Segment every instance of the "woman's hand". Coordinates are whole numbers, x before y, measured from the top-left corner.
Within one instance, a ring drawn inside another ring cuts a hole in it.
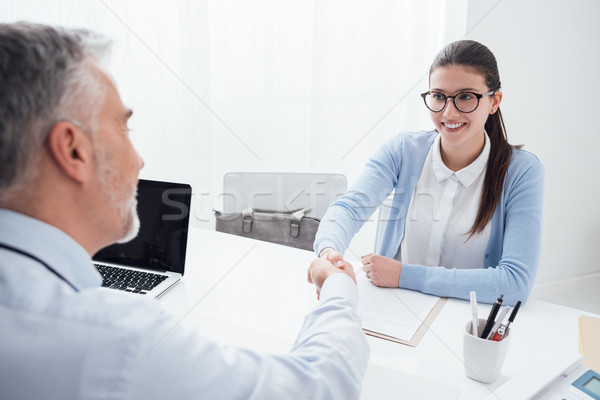
[[[371,279],[374,284],[381,287],[398,287],[402,268],[402,262],[382,256],[371,254],[360,257],[363,264],[362,270],[366,273],[367,278]]]

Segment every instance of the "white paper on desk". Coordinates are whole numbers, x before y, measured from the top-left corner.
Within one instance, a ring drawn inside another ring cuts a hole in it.
[[[402,340],[409,341],[434,307],[438,301],[439,297],[411,290],[396,288],[381,288],[374,285],[362,271],[356,275],[359,294],[359,313],[361,317],[363,329],[395,337]]]

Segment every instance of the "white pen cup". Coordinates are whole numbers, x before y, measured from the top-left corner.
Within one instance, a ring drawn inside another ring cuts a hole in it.
[[[480,338],[472,334],[472,319],[467,324],[463,336],[463,349],[465,372],[468,377],[477,381],[484,383],[492,383],[499,377],[507,352],[510,341],[510,327],[508,328],[500,341],[494,341]],[[479,319],[478,328],[478,333],[482,333],[487,321],[484,319]]]

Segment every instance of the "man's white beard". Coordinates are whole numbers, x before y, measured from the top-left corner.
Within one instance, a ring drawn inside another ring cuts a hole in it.
[[[132,194],[129,197],[128,201],[120,204],[116,198],[117,190],[111,190],[110,184],[111,176],[113,181],[117,180],[115,178],[120,176],[119,172],[110,166],[104,151],[101,149],[97,148],[96,153],[98,156],[99,167],[97,173],[101,188],[113,206],[117,208],[121,217],[124,222],[123,231],[123,237],[115,243],[125,243],[136,237],[140,228],[140,223],[137,211],[137,182],[131,189]]]
[[[124,237],[115,243],[125,243],[135,238],[139,232],[140,224],[139,217],[137,211],[137,190],[130,200],[129,209],[125,211],[127,214],[126,233]],[[123,217],[122,211],[124,210],[119,210]]]

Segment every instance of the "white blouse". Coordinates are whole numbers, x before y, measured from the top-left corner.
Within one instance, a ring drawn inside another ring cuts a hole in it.
[[[490,143],[486,132],[484,148],[478,158],[466,167],[456,172],[448,169],[442,160],[440,149],[440,135],[436,137],[429,151],[410,203],[405,228],[405,235],[395,259],[411,264],[431,266],[443,266],[449,268],[485,268],[484,258],[490,235],[491,222],[488,223],[482,232],[474,235],[468,240],[468,232],[472,226],[479,208],[486,167],[490,151]]]

